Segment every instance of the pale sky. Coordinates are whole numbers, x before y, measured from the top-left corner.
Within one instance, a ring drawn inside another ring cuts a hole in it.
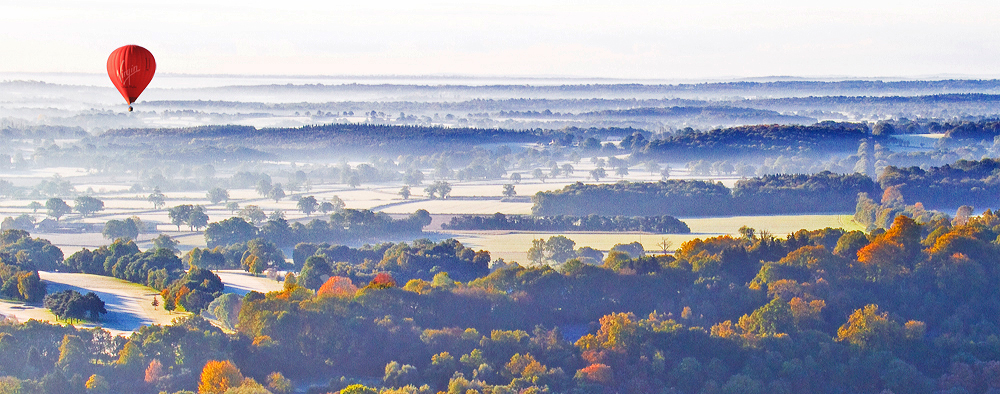
[[[1000,0],[907,1],[851,0],[819,1],[673,0],[659,1],[562,1],[540,0],[481,1],[235,1],[31,1],[13,0],[0,3],[0,72],[103,72],[108,54],[121,45],[138,43],[156,56],[158,73],[284,75],[412,75],[547,76],[670,79],[734,78],[774,76],[921,77],[940,75],[1000,77]]]

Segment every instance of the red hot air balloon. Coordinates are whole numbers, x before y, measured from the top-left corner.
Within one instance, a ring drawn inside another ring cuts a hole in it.
[[[125,45],[112,52],[107,61],[107,69],[110,79],[129,104],[129,111],[133,111],[131,105],[145,89],[154,75],[156,66],[153,55],[145,48],[135,45]]]

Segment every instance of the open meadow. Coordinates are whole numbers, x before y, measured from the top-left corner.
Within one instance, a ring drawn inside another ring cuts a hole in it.
[[[101,327],[113,334],[126,336],[146,325],[169,325],[174,319],[191,314],[186,312],[168,311],[162,307],[163,301],[157,290],[144,286],[112,277],[78,273],[45,272],[41,271],[40,276],[47,285],[47,293],[52,293],[67,290],[74,290],[83,294],[93,292],[104,301],[108,314],[103,316],[100,322],[73,322],[78,328]],[[268,292],[282,290],[282,283],[262,276],[254,276],[243,271],[233,270],[224,270],[216,272],[225,285],[224,292],[244,295],[250,291]],[[60,321],[47,309],[37,305],[0,299],[0,315],[23,322],[33,319],[62,324],[67,322]],[[155,307],[151,304],[156,296],[160,305]]]
[[[669,251],[678,248],[682,243],[698,238],[708,238],[723,235],[739,235],[739,228],[745,225],[760,231],[765,230],[776,236],[781,237],[801,229],[812,230],[829,227],[849,230],[863,230],[864,228],[855,222],[850,215],[831,214],[827,215],[792,215],[746,216],[719,218],[681,218],[691,229],[691,234],[610,233],[581,232],[565,233],[543,232],[485,231],[455,231],[441,230],[438,234],[451,236],[470,248],[488,250],[493,258],[502,258],[507,262],[515,261],[523,265],[528,263],[527,252],[535,239],[547,239],[552,236],[563,235],[576,242],[576,248],[588,246],[606,253],[615,245],[639,242],[647,252],[657,253],[662,251],[661,243],[665,240],[670,244]]]
[[[161,306],[153,308],[152,301],[160,293],[151,288],[112,277],[78,273],[41,272],[39,274],[48,287],[46,292],[51,293],[67,290],[74,290],[83,294],[94,292],[103,301],[108,312],[98,323],[82,322],[74,322],[77,327],[93,327],[100,326],[115,335],[129,335],[142,326],[155,324],[168,325],[175,319],[190,314],[185,312],[167,311],[161,307],[163,300],[159,299]],[[0,314],[13,317],[22,322],[32,319],[51,322],[60,323],[50,311],[40,306],[2,300],[0,304]]]

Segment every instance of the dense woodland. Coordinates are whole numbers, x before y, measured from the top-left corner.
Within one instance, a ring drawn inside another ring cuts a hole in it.
[[[639,215],[714,216],[851,211],[855,206],[855,199],[858,193],[878,193],[878,185],[869,178],[861,174],[839,175],[827,172],[813,175],[772,175],[740,180],[732,190],[718,183],[704,181],[670,180],[653,183],[638,183],[620,182],[613,184],[590,184],[576,183],[557,191],[537,193],[533,198],[532,214],[549,216],[560,215],[574,215],[581,216],[590,214],[635,216]]]
[[[992,283],[1000,279],[997,239],[1000,234],[1000,218],[990,211],[961,223],[938,219],[924,224],[900,215],[888,230],[846,232],[838,229],[797,232],[781,239],[745,227],[740,238],[725,236],[685,242],[674,254],[633,258],[614,252],[596,266],[571,259],[557,268],[510,266],[457,282],[444,268],[430,279],[399,280],[387,270],[373,276],[329,275],[313,290],[309,273],[286,276],[284,292],[220,297],[206,306],[207,316],[236,331],[229,335],[200,317],[191,317],[167,327],[147,326],[129,338],[113,337],[100,330],[83,330],[34,322],[0,324],[0,347],[27,356],[24,362],[0,361],[3,389],[51,393],[117,390],[148,392],[194,390],[218,393],[237,386],[241,392],[287,392],[295,386],[314,394],[327,391],[412,393],[451,392],[511,393],[529,389],[556,392],[880,392],[986,391],[997,388],[992,379],[1000,362],[998,293]],[[418,244],[384,248],[382,265],[414,260],[447,246],[456,257],[465,254],[458,244]],[[307,266],[322,256],[339,259],[329,246],[302,246]]]
[[[822,122],[811,126],[776,125],[747,126],[713,130],[708,132],[677,135],[670,138],[652,141],[639,152],[642,157],[667,157],[688,160],[719,157],[723,157],[731,159],[754,155],[785,153],[806,153],[851,152],[857,149],[858,141],[869,136],[871,131],[866,126],[853,123]]]
[[[957,207],[961,205],[988,206],[995,206],[1000,200],[1000,161],[988,158],[978,161],[961,160],[952,164],[924,169],[917,167],[898,168],[889,166],[879,178],[879,182],[884,189],[895,188],[907,201],[920,202],[928,206],[939,207]]]

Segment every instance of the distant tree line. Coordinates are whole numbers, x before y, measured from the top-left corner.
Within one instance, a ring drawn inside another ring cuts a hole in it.
[[[77,127],[50,125],[4,125],[0,130],[0,139],[6,140],[19,139],[60,139],[83,138],[90,136],[83,127]]]
[[[859,192],[878,193],[878,186],[869,178],[861,174],[839,175],[828,172],[813,175],[772,175],[756,178],[739,180],[732,191],[720,183],[685,180],[671,180],[649,183],[584,184],[579,182],[565,187],[561,190],[537,193],[533,198],[532,214],[540,216],[573,215],[579,216],[592,214],[603,215],[644,216],[671,215],[682,216],[717,216],[852,211],[856,197]]]
[[[859,140],[870,137],[870,131],[867,125],[862,123],[842,123],[828,121],[808,126],[794,125],[762,125],[734,127],[709,131],[674,135],[664,139],[651,140],[646,144],[632,145],[639,157],[647,158],[660,157],[667,157],[673,160],[695,160],[710,157],[725,157],[730,159],[754,154],[768,153],[773,154],[786,154],[789,150],[799,153],[853,152],[857,149]]]
[[[638,216],[634,217],[620,216],[611,217],[594,215],[582,216],[552,216],[540,217],[525,215],[506,215],[498,213],[492,215],[464,215],[452,217],[448,223],[443,224],[442,228],[452,230],[504,230],[527,231],[590,231],[613,232],[639,231],[665,234],[678,233],[691,233],[686,224],[672,216],[667,215],[655,216]]]
[[[344,243],[365,240],[370,240],[403,233],[420,233],[423,227],[430,223],[430,214],[425,210],[419,210],[404,219],[392,219],[389,215],[368,210],[345,209],[331,215],[329,221],[316,219],[306,224],[296,223],[290,224],[283,219],[268,220],[258,228],[240,217],[235,217],[209,224],[205,232],[205,238],[209,248],[247,242],[258,237],[281,246],[292,246],[301,242],[325,242]]]
[[[244,143],[259,145],[292,143],[296,145],[313,144],[314,149],[349,146],[392,146],[398,149],[403,148],[409,150],[415,146],[439,146],[443,144],[522,143],[549,142],[539,131],[520,131],[499,129],[457,128],[434,126],[407,126],[364,124],[328,124],[304,126],[297,128],[265,128],[259,129],[249,126],[226,125],[189,127],[191,128],[130,129],[110,130],[98,137],[103,140],[121,142],[127,139],[138,141],[163,141],[180,139],[203,138],[221,141],[238,140]]]
[[[978,161],[960,160],[952,164],[924,169],[915,166],[903,168],[888,166],[879,178],[879,182],[884,190],[892,187],[897,188],[899,192],[907,201],[920,202],[930,207],[951,208],[963,205],[996,206],[1000,203],[1000,182],[997,175],[1000,168],[1000,160],[986,158]]]
[[[461,281],[468,281],[486,275],[490,272],[489,265],[491,261],[489,252],[472,250],[452,238],[436,243],[422,239],[409,243],[371,245],[360,248],[351,248],[339,245],[304,243],[296,245],[293,256],[296,268],[300,269],[300,285],[316,290],[330,276],[348,277],[356,281],[369,281],[379,272],[387,272],[402,280],[417,279],[429,280],[440,272],[447,272],[451,278]]]
[[[863,225],[870,230],[881,228],[886,229],[890,227],[897,216],[903,215],[913,219],[919,223],[926,224],[940,220],[949,221],[948,215],[941,212],[925,209],[923,204],[919,202],[907,206],[897,188],[891,187],[884,191],[881,201],[875,201],[866,192],[858,195],[854,219],[858,223]],[[971,214],[971,207],[969,211],[966,215]]]
[[[609,109],[585,112],[579,114],[554,112],[548,109],[541,111],[528,110],[522,111],[502,111],[498,112],[498,117],[525,118],[558,119],[585,119],[589,118],[604,119],[621,119],[634,120],[638,118],[677,119],[685,119],[689,123],[713,123],[717,124],[746,123],[772,124],[777,123],[791,123],[808,124],[815,123],[816,119],[803,116],[789,115],[784,115],[776,111],[762,109],[734,107],[730,106],[707,105],[703,106],[644,107],[625,109]]]

